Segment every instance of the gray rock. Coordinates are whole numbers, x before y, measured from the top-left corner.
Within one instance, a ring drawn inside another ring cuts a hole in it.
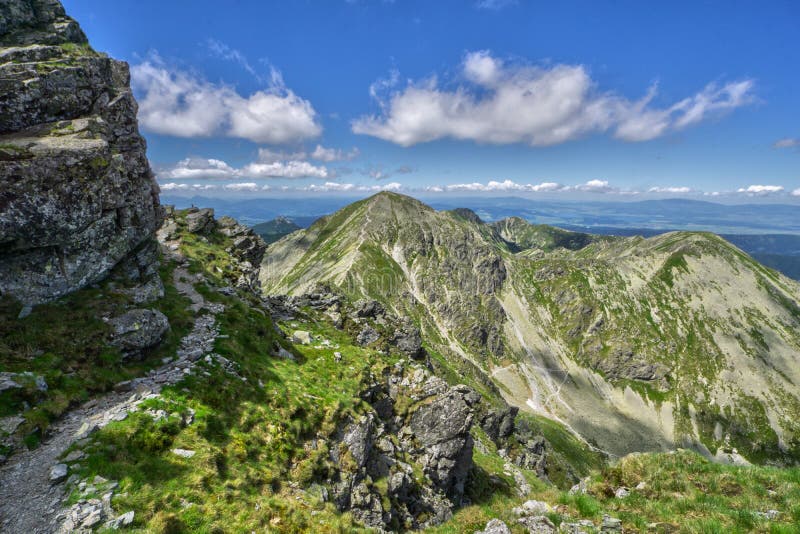
[[[64,462],[68,463],[72,463],[81,459],[86,455],[80,450],[77,449],[72,451],[64,458]]]
[[[507,525],[502,521],[498,519],[491,519],[486,525],[485,529],[482,531],[476,531],[476,534],[511,534],[511,531]]]
[[[129,525],[133,522],[135,515],[134,511],[130,511],[121,515],[106,523],[106,527],[112,530],[117,530],[121,527]]]
[[[0,375],[0,393],[13,389],[19,389],[23,386],[15,380],[16,376],[16,373],[2,372]]]
[[[169,329],[169,322],[166,316],[158,310],[150,309],[134,309],[120,316],[112,319],[108,322],[113,327],[112,344],[119,347],[125,353],[129,355],[139,354],[143,350],[159,344]]]
[[[364,346],[369,345],[379,340],[380,336],[376,330],[370,326],[365,326],[357,336],[356,341],[359,345]]]
[[[67,478],[68,470],[68,465],[61,463],[53,466],[50,470],[49,475],[49,479],[51,483],[59,483]]]
[[[307,331],[298,330],[293,332],[291,339],[293,343],[297,343],[305,345],[310,345],[313,341],[313,336]]]
[[[136,120],[137,106],[130,89],[128,65],[92,51],[77,23],[68,17],[57,0],[4,0],[0,5],[0,95],[0,247],[0,292],[9,294],[27,306],[47,302],[105,278],[111,269],[153,239],[161,218],[157,186],[145,154],[145,142],[139,134]],[[71,42],[73,47],[52,46]]]
[[[627,497],[631,494],[629,488],[625,487],[620,487],[616,489],[615,493],[615,497],[619,499],[622,499]]]
[[[214,210],[210,208],[205,208],[201,209],[195,208],[190,208],[185,219],[187,232],[188,231],[192,233],[205,234],[209,233],[214,230],[215,226],[214,214]]]
[[[481,420],[481,427],[492,440],[496,442],[507,438],[513,434],[515,426],[515,419],[519,410],[517,407],[508,407],[502,410],[493,410],[488,412]]]
[[[538,516],[527,516],[521,518],[517,521],[527,529],[529,534],[551,534],[556,532],[555,525],[545,516],[540,515]]]
[[[522,506],[514,508],[513,511],[516,515],[522,516],[533,515],[540,515],[548,513],[551,511],[550,505],[546,502],[534,500],[527,500]]]
[[[25,420],[22,416],[9,416],[8,417],[0,418],[0,432],[3,432],[7,434],[13,434]]]
[[[448,497],[458,503],[463,495],[466,479],[472,466],[473,440],[469,432],[472,422],[473,412],[464,399],[464,394],[451,389],[446,394],[437,397],[431,402],[420,407],[410,416],[409,428],[423,449],[422,462],[425,474],[431,479],[435,486],[445,492]]]
[[[346,428],[341,442],[346,444],[354,460],[359,467],[365,466],[372,448],[373,442],[374,421],[372,413],[361,417],[357,422],[353,423]]]
[[[196,451],[184,449],[176,448],[171,450],[172,453],[182,458],[192,458],[196,453]]]
[[[122,293],[128,295],[134,304],[146,304],[157,300],[163,298],[164,294],[164,286],[160,276],[152,276],[150,279],[134,287],[122,290]]]
[[[559,527],[558,532],[568,534],[591,534],[597,531],[597,530],[592,522],[588,520],[581,520],[577,522],[563,522]]]
[[[606,515],[604,515],[603,518],[600,531],[603,533],[622,533],[622,521],[616,518]]]
[[[420,359],[425,357],[426,352],[422,345],[422,338],[419,329],[409,323],[405,323],[399,328],[395,332],[391,342],[394,345],[402,352],[414,359]]]
[[[361,300],[355,303],[355,315],[360,318],[376,318],[383,315],[385,311],[383,305],[379,302],[375,300]]]

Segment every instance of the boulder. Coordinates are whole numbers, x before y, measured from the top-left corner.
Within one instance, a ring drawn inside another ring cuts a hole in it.
[[[150,309],[134,309],[108,321],[113,329],[111,343],[119,348],[127,355],[137,354],[160,343],[170,327],[167,317],[158,310]]]
[[[210,208],[204,208],[200,209],[196,208],[190,208],[187,212],[185,219],[186,229],[189,233],[206,234],[214,230],[215,226],[214,214],[214,210]]]
[[[601,525],[600,533],[620,533],[623,531],[622,526],[622,520],[606,515],[604,515]]]
[[[511,531],[507,525],[502,521],[498,519],[491,519],[486,525],[485,529],[481,531],[476,531],[475,534],[511,534]]]
[[[383,305],[379,302],[375,300],[360,300],[355,303],[355,315],[360,318],[376,318],[382,316],[385,312]]]
[[[359,345],[364,346],[369,345],[377,341],[380,337],[379,333],[375,329],[370,326],[365,326],[357,336],[356,341]]]
[[[314,339],[312,335],[308,331],[298,330],[293,332],[291,339],[292,343],[297,343],[305,345],[310,345]]]
[[[68,470],[68,465],[60,463],[53,466],[50,470],[49,475],[49,479],[51,483],[55,484],[61,482],[67,478]]]
[[[517,407],[506,407],[505,409],[488,411],[481,420],[481,427],[492,440],[496,443],[509,437],[513,434],[515,426],[515,419],[519,410]]]
[[[395,331],[391,343],[397,347],[397,349],[414,359],[421,359],[426,356],[426,352],[422,345],[422,338],[419,329],[407,321]]]
[[[529,534],[551,534],[556,532],[555,526],[548,517],[540,515],[536,516],[528,516],[520,518],[518,522],[526,528]]]

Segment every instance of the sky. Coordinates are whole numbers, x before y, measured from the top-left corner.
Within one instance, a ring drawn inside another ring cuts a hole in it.
[[[734,202],[800,202],[800,3],[791,1],[649,2],[632,1],[538,2],[523,0],[334,0],[316,1],[62,0],[69,14],[79,21],[95,49],[129,62],[141,129],[148,142],[148,154],[163,192],[206,195],[275,196],[290,194],[364,194],[383,189],[430,195],[516,195],[545,198],[630,200],[650,198],[685,197]]]

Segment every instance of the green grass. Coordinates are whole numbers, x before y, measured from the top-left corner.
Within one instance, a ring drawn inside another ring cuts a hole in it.
[[[171,284],[172,265],[162,267],[160,274],[165,283],[165,298],[145,306],[162,311],[170,319],[171,328],[163,343],[139,361],[123,361],[119,350],[109,345],[110,328],[101,318],[122,314],[133,305],[127,296],[115,290],[113,284],[106,282],[97,287],[80,290],[54,302],[36,306],[30,315],[22,319],[17,318],[21,308],[17,302],[7,298],[0,301],[0,370],[17,373],[27,372],[43,377],[47,384],[47,391],[39,391],[31,379],[22,390],[14,389],[0,394],[0,417],[19,413],[26,419],[17,431],[27,445],[35,446],[52,421],[71,407],[109,389],[116,383],[142,374],[160,364],[162,356],[173,354],[180,339],[191,326],[191,313],[187,310],[188,300],[181,296]]]

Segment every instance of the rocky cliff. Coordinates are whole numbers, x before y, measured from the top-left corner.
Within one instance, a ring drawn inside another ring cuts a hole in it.
[[[156,247],[153,236],[161,221],[157,186],[145,155],[145,142],[137,129],[137,106],[130,89],[128,65],[92,50],[78,24],[66,15],[58,0],[4,0],[0,5],[0,293],[10,295],[28,305],[46,302],[104,278],[114,266],[125,260],[123,271],[129,278],[140,279],[152,276]]]

